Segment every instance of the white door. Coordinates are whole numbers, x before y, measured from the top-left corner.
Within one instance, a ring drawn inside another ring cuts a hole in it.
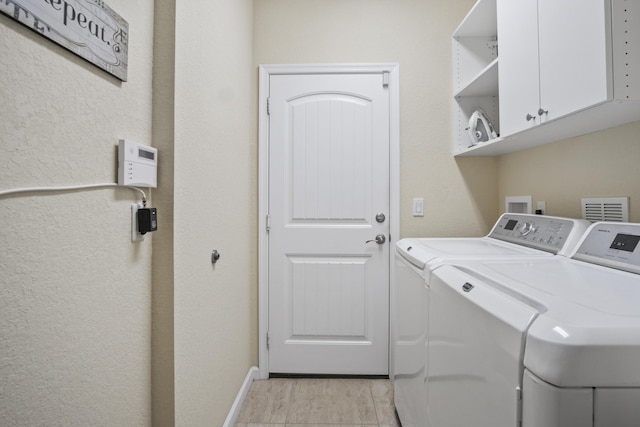
[[[270,373],[341,374],[388,374],[389,288],[389,111],[389,93],[382,73],[374,74],[319,74],[271,75],[269,79],[269,184],[268,285],[269,315],[268,349]],[[386,242],[375,242],[376,236],[382,236]]]

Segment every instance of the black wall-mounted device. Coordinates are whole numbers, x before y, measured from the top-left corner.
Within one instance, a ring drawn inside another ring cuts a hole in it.
[[[137,212],[138,228],[138,232],[143,235],[148,232],[157,231],[157,208],[140,208]]]

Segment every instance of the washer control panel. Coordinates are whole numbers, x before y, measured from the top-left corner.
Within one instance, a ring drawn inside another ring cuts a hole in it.
[[[489,237],[543,250],[548,252],[566,254],[573,249],[579,239],[590,224],[587,221],[565,218],[537,215],[506,213],[501,216],[492,230]]]

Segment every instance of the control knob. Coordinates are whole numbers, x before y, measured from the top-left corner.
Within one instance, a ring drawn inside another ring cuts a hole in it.
[[[519,230],[519,231],[522,236],[526,236],[531,233],[537,231],[537,227],[532,223],[526,222],[524,223],[523,223]]]

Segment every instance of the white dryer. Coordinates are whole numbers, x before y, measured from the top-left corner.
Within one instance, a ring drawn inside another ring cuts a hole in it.
[[[597,223],[590,228],[573,256],[519,260],[480,260],[440,265],[434,269],[429,292],[429,321],[426,425],[433,427],[501,427],[521,425],[527,427],[640,427],[640,224]]]
[[[555,254],[567,254],[573,249],[589,225],[588,221],[546,216],[507,213],[502,215],[487,236],[476,238],[406,238],[396,243],[392,303],[392,337],[391,356],[396,408],[403,426],[425,426],[427,421],[427,404],[426,398],[428,326],[429,286],[432,270],[446,263],[465,261],[496,259],[508,259],[553,258]]]

